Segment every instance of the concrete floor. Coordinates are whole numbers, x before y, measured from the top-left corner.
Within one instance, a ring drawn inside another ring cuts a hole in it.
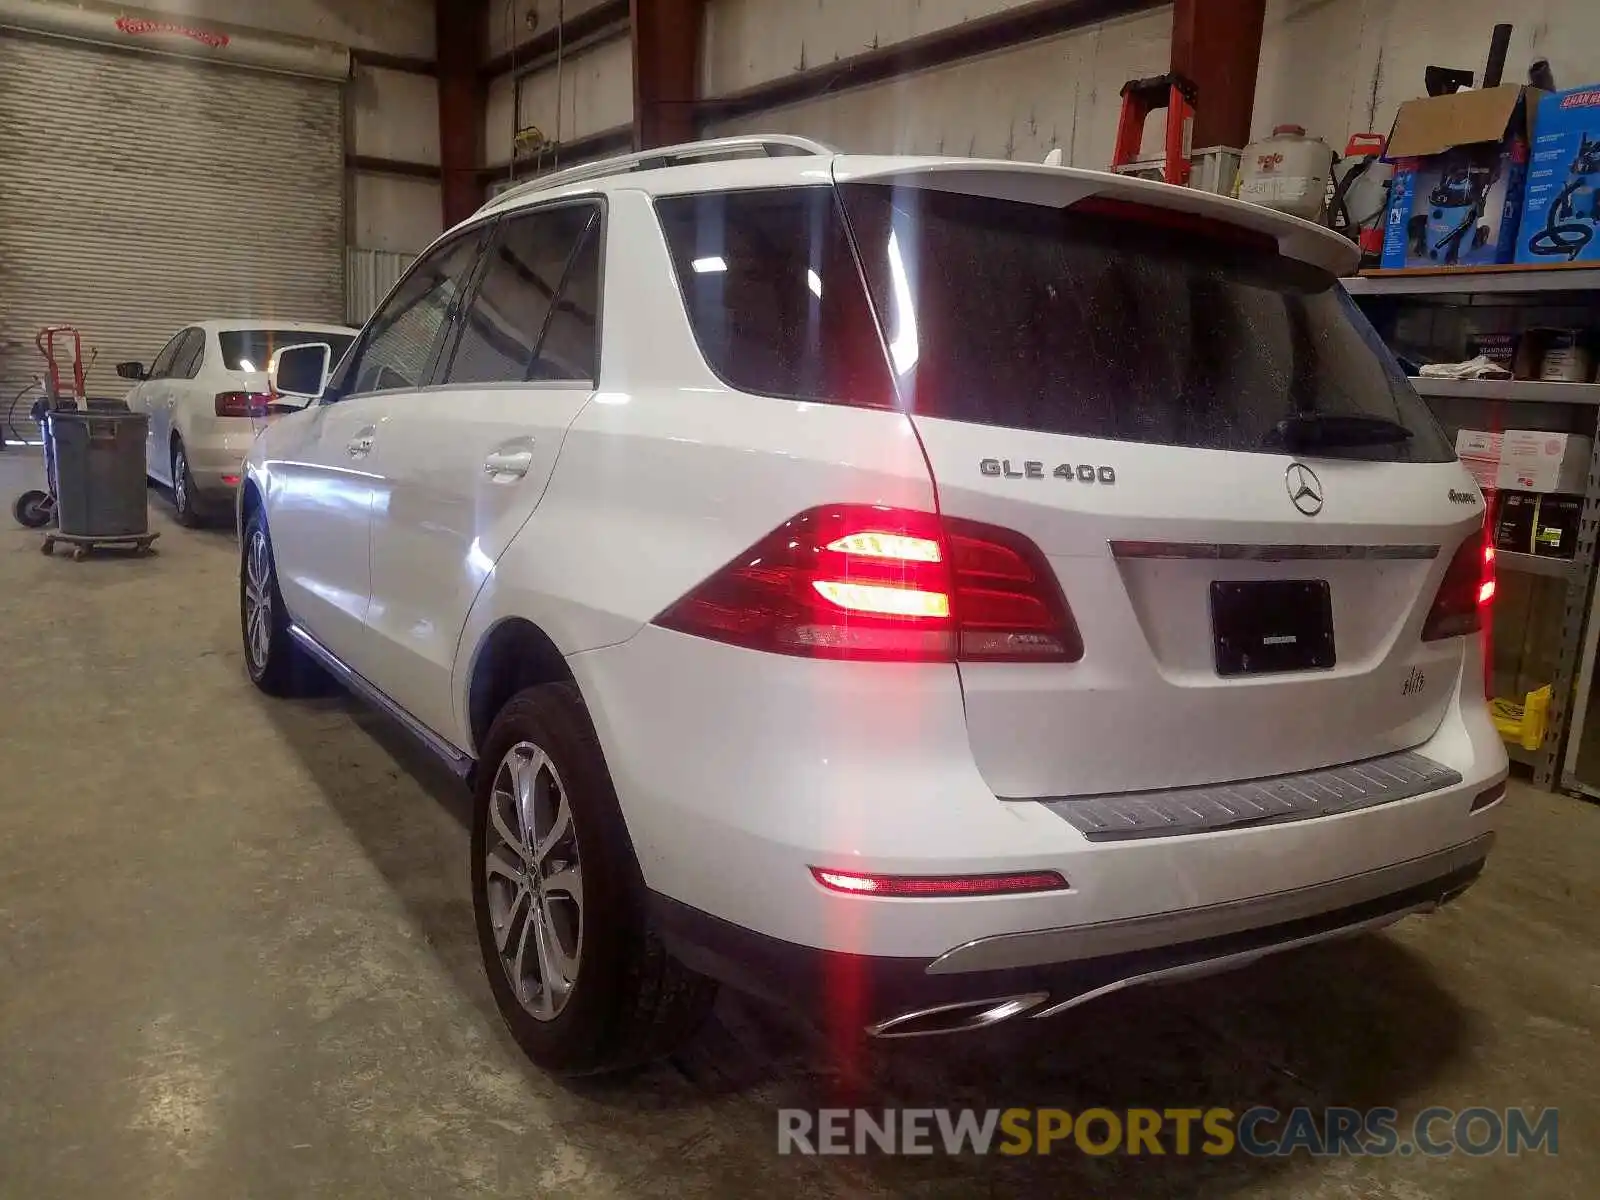
[[[1170,1158],[778,1159],[775,1109],[837,1101],[840,1075],[827,1054],[783,1016],[727,995],[710,1030],[679,1058],[626,1081],[575,1085],[550,1080],[526,1064],[499,1023],[482,976],[470,919],[465,798],[381,722],[345,699],[271,704],[247,684],[238,644],[232,533],[178,530],[158,497],[159,557],[84,561],[40,556],[35,534],[0,526],[0,1196],[17,1197],[822,1195],[1431,1198],[1591,1196],[1600,1167],[1596,1042],[1600,1027],[1600,807],[1515,787],[1504,807],[1504,835],[1485,880],[1456,907],[1379,935],[1282,957],[1228,977],[1122,995],[1048,1024],[896,1046],[866,1059],[858,1104],[1067,1107],[1313,1105],[1561,1106],[1560,1156],[1340,1161]],[[0,493],[8,503],[32,466],[0,453]]]

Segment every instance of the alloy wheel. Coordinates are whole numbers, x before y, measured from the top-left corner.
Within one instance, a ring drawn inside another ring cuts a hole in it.
[[[270,651],[272,628],[272,571],[269,547],[265,530],[258,527],[252,530],[246,548],[243,583],[244,599],[245,641],[252,665],[258,672],[265,669]]]
[[[173,449],[173,485],[175,509],[181,514],[187,512],[189,499],[188,495],[186,458],[181,447]]]
[[[513,746],[499,764],[491,791],[485,877],[489,913],[500,964],[521,1006],[538,1021],[550,1022],[564,1009],[578,976],[583,938],[583,889],[578,846],[567,790],[547,753],[526,740]]]

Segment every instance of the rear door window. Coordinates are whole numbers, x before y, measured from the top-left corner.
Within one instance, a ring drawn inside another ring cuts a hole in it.
[[[846,183],[839,189],[884,329],[902,400],[919,414],[990,425],[1099,438],[1236,451],[1302,452],[1389,460],[1450,461],[1454,450],[1395,362],[1333,276],[1250,239],[1250,234],[1149,209],[1090,203],[1067,209],[920,188]],[[1314,450],[1303,444],[1308,428],[1335,431]]]
[[[822,186],[695,194],[660,198],[655,203],[695,337],[712,372],[738,390],[794,399],[885,405],[894,399],[878,336],[833,187]]]
[[[459,322],[459,331],[448,369],[441,371],[442,381],[454,384],[594,379],[597,324],[594,312],[596,254],[584,250],[598,241],[598,208],[585,202],[506,216],[499,224],[487,250],[479,283]],[[560,317],[572,313],[574,295],[579,295],[587,319],[574,329],[569,320],[561,323],[563,355],[550,343]]]
[[[307,330],[252,329],[223,331],[218,335],[223,365],[229,371],[266,371],[269,360],[276,350],[294,345],[325,343],[330,346],[330,364],[337,364],[354,339],[354,335]]]
[[[186,332],[172,363],[171,370],[172,377],[186,380],[195,378],[202,363],[205,344],[205,332],[198,328],[190,328]]]

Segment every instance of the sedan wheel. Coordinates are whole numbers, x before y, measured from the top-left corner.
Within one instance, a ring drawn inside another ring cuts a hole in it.
[[[578,978],[583,944],[583,889],[579,848],[566,788],[548,754],[533,743],[522,740],[506,752],[497,769],[490,800],[490,826],[485,863],[486,897],[500,965],[519,1003],[536,1021],[549,1022],[561,1013]]]
[[[173,495],[175,514],[180,524],[190,526],[196,523],[195,497],[193,493],[193,483],[182,442],[178,441],[174,445],[172,453],[172,465]]]

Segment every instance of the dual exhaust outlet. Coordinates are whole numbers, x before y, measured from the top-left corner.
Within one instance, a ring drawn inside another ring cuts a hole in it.
[[[1034,1019],[1051,1017],[1101,997],[1133,986],[1180,982],[1234,970],[1274,954],[1308,945],[1375,931],[1409,916],[1433,911],[1454,894],[1437,899],[1424,901],[1369,919],[1304,936],[1219,955],[1210,955],[1152,970],[1136,971],[1107,983],[1062,995],[1044,989],[947,1003],[902,1012],[866,1028],[869,1037],[885,1040],[973,1032],[1024,1016]]]

